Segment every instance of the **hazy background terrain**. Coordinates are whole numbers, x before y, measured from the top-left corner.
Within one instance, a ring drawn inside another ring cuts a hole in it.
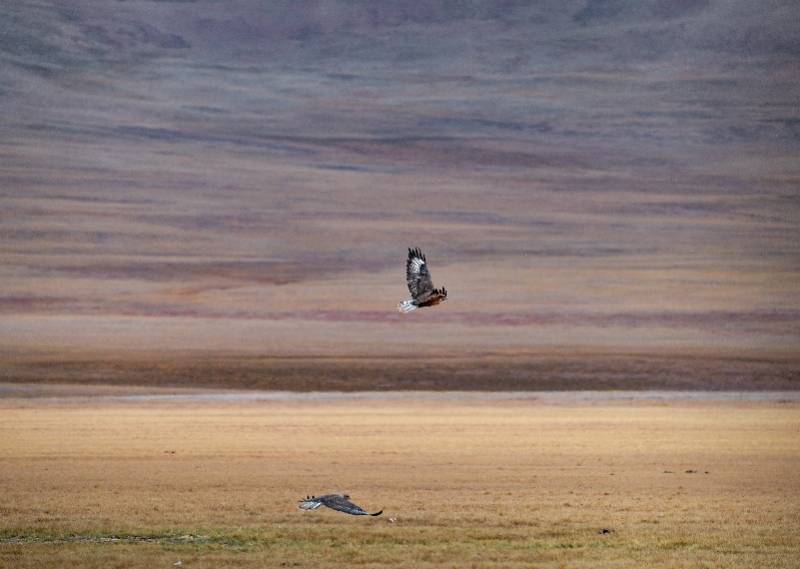
[[[7,380],[175,382],[287,387],[317,376],[334,379],[309,387],[369,387],[389,375],[402,387],[528,387],[648,385],[657,374],[657,386],[798,387],[800,330],[800,5],[793,1],[593,0],[526,2],[410,2],[98,1],[6,3],[0,7],[0,342]],[[451,299],[441,307],[400,316],[394,306],[405,297],[404,260],[409,245],[426,251],[436,285],[446,285]]]

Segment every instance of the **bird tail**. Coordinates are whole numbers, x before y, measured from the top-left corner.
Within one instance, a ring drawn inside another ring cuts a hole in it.
[[[379,511],[374,513],[368,514],[371,516],[380,516],[383,512],[383,510],[381,510]]]
[[[398,310],[403,313],[407,313],[417,309],[419,307],[414,300],[408,299],[410,300],[405,300],[398,304]]]
[[[304,510],[310,510],[312,511],[317,509],[322,506],[322,502],[316,500],[314,496],[310,496],[304,500],[300,500],[298,507]]]

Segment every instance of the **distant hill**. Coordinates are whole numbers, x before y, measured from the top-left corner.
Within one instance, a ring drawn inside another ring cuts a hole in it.
[[[796,2],[581,0],[532,2],[423,2],[89,1],[5,3],[0,9],[0,198],[4,214],[0,219],[0,342],[4,353],[179,350],[254,354],[343,356],[512,354],[588,350],[594,353],[713,353],[715,357],[781,358],[800,348],[800,217],[798,153],[800,149],[800,6]],[[436,282],[446,285],[452,297],[446,306],[404,319],[393,308],[406,294],[402,264],[409,245],[427,251]]]

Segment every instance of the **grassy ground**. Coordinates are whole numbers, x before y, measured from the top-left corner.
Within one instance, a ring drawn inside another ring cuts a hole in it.
[[[0,399],[0,566],[20,568],[73,565],[83,567],[169,567],[180,559],[184,567],[402,567],[640,567],[653,564],[672,567],[796,567],[800,561],[800,405],[796,403],[715,403],[711,402],[542,404],[535,402],[347,401],[232,403],[77,402]],[[379,518],[355,518],[330,511],[302,512],[294,507],[300,496],[330,491],[347,491],[366,509],[386,509]]]

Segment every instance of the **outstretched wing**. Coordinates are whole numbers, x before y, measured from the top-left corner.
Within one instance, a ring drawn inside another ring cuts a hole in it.
[[[381,514],[382,510],[378,512],[370,514],[357,505],[349,501],[349,499],[342,495],[335,494],[333,495],[328,495],[318,498],[324,505],[332,509],[353,515],[366,515],[377,516]]]
[[[427,265],[425,255],[417,248],[413,249],[409,248],[406,270],[407,284],[412,298],[417,299],[423,298],[433,292],[434,289],[432,280]]]

